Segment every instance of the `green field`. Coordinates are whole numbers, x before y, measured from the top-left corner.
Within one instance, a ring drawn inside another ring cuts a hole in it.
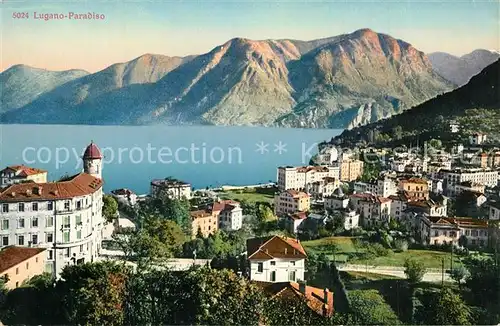
[[[249,204],[253,204],[257,202],[264,202],[273,203],[274,197],[275,192],[276,193],[277,189],[273,187],[269,188],[247,188],[243,189],[231,190],[222,191],[218,192],[220,198],[225,199],[229,199],[239,201],[244,201]]]
[[[369,260],[355,258],[349,262],[355,264],[365,264],[379,266],[403,266],[406,259],[410,258],[421,262],[427,268],[436,268],[438,269],[442,267],[442,258],[445,262],[445,268],[448,269],[451,267],[451,254],[446,252],[425,250],[409,250],[405,252],[394,252],[386,256],[377,257]],[[453,267],[461,264],[458,257],[454,256]]]
[[[441,268],[443,257],[445,260],[445,268],[448,269],[452,266],[450,265],[451,257],[450,253],[440,251],[422,250],[409,250],[405,252],[390,252],[389,255],[376,257],[368,260],[363,257],[364,249],[355,246],[353,237],[329,237],[316,240],[306,241],[302,243],[306,251],[318,254],[324,253],[329,259],[333,260],[335,250],[335,260],[338,262],[348,262],[352,264],[363,264],[379,266],[403,266],[406,259],[411,258],[423,263],[426,268]],[[460,264],[459,257],[454,256],[453,266]]]

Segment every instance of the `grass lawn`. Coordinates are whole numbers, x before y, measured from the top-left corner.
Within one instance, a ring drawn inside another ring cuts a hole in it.
[[[348,254],[358,252],[354,244],[352,237],[328,237],[320,239],[302,242],[303,246],[307,252],[312,252],[316,254],[324,253],[329,259],[333,260],[334,252],[335,247],[335,260],[339,262],[346,261],[348,257]]]
[[[445,268],[450,270],[450,263],[451,257],[450,253],[440,251],[422,250],[409,250],[405,252],[392,252],[386,256],[381,256],[367,260],[361,256],[365,250],[362,248],[357,248],[354,244],[354,237],[329,237],[320,239],[302,242],[303,245],[307,252],[318,254],[324,253],[328,258],[333,260],[334,252],[335,247],[335,259],[338,263],[347,261],[352,264],[365,264],[379,266],[403,266],[407,258],[411,258],[423,263],[426,268],[441,268],[442,264],[442,258],[445,258]],[[455,255],[453,265],[456,266],[460,265],[459,257]],[[348,260],[350,254],[352,258]]]
[[[264,202],[273,203],[274,195],[277,190],[276,188],[245,188],[247,189],[242,189],[222,191],[218,192],[219,196],[223,199],[230,199],[238,201],[245,201],[249,204],[253,204],[257,202]]]
[[[422,250],[409,250],[405,252],[393,252],[386,256],[382,256],[367,260],[360,258],[355,258],[349,261],[350,263],[357,264],[365,264],[379,266],[403,266],[407,258],[414,259],[424,264],[425,268],[441,268],[443,257],[445,260],[445,268],[450,269],[451,256],[450,253],[440,251]],[[457,256],[455,254],[453,265],[457,266],[461,264]]]

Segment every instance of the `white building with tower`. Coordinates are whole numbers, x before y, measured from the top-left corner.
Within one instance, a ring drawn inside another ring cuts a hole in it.
[[[86,149],[83,156],[83,172],[54,182],[37,183],[33,181],[14,184],[0,190],[0,248],[13,245],[29,247],[44,248],[47,255],[45,271],[57,276],[66,265],[77,264],[94,261],[99,255],[101,248],[102,231],[105,223],[102,213],[103,200],[102,181],[102,153],[96,144],[92,143]]]

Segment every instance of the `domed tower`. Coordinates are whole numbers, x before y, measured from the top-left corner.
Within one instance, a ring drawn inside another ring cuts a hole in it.
[[[102,159],[103,157],[100,150],[98,146],[92,142],[87,146],[87,147],[82,158],[83,160],[83,172],[91,175],[97,178],[102,179]]]

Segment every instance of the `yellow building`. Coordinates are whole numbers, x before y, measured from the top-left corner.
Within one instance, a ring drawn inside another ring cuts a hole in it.
[[[13,289],[21,286],[23,282],[37,275],[43,274],[45,269],[46,253],[44,248],[32,248],[11,246],[5,248],[0,251],[0,277],[4,277],[7,279],[6,286],[9,289]]]
[[[343,160],[340,165],[340,180],[346,182],[354,181],[361,177],[363,173],[364,162],[359,160]]]
[[[14,166],[9,166],[4,169],[0,171],[0,187],[5,187],[9,185],[19,183],[31,181],[37,183],[47,183],[47,171],[22,165],[16,165]]]
[[[295,213],[301,211],[309,211],[310,207],[310,197],[308,193],[292,190],[287,190],[282,192],[281,192],[275,196],[274,202],[275,214],[278,215],[282,215],[291,213]]]
[[[407,192],[408,195],[417,199],[417,200],[424,199],[429,199],[429,186],[426,180],[419,178],[415,178],[414,177],[407,179],[403,179],[399,181],[399,190]]]
[[[207,237],[211,234],[215,233],[218,229],[218,211],[211,212],[206,210],[198,210],[190,212],[192,220],[192,237],[195,238],[200,230],[203,237]]]

